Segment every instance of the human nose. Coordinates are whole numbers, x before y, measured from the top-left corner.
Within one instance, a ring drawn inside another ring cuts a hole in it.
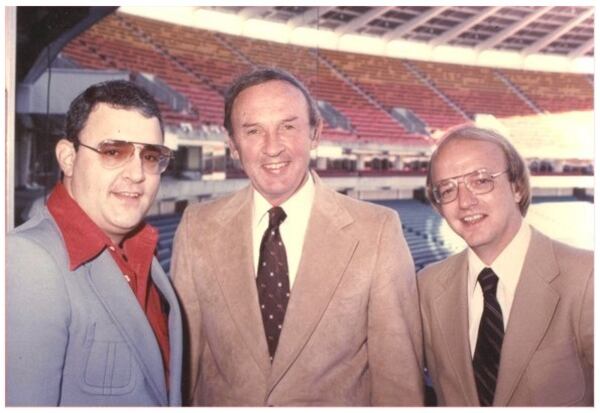
[[[127,178],[133,182],[140,182],[144,180],[145,176],[141,154],[141,149],[136,148],[130,157],[127,161],[125,165],[123,173],[123,177]]]
[[[274,157],[279,155],[283,150],[281,139],[277,130],[269,131],[265,134],[264,140],[265,138],[264,144],[263,151],[267,156]]]
[[[476,195],[469,189],[464,181],[457,183],[457,197],[460,208],[466,209],[470,207],[478,202]]]

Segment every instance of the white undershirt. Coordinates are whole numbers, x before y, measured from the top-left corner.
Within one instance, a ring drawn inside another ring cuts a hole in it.
[[[512,240],[491,265],[485,265],[472,249],[468,248],[468,280],[467,291],[469,314],[469,334],[471,353],[472,357],[475,349],[480,321],[483,310],[483,295],[480,284],[476,280],[483,267],[490,267],[498,277],[497,299],[502,311],[504,326],[504,330],[506,330],[515,293],[531,238],[531,227],[522,220],[520,228]]]
[[[310,216],[314,199],[315,187],[312,176],[309,173],[306,181],[300,189],[280,206],[286,214],[286,219],[279,227],[281,235],[286,251],[288,265],[290,290],[291,290],[296,276],[302,253],[306,230]],[[260,246],[264,233],[268,227],[269,220],[268,211],[273,206],[257,191],[253,189],[253,205],[252,228],[255,278],[258,270],[260,250]]]

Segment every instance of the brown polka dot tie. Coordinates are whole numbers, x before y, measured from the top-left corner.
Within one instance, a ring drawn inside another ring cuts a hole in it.
[[[259,264],[256,281],[257,285],[259,301],[270,357],[272,361],[276,351],[290,294],[288,269],[286,251],[278,228],[287,216],[281,207],[274,207],[268,211],[269,215],[269,225],[263,236],[260,247]]]

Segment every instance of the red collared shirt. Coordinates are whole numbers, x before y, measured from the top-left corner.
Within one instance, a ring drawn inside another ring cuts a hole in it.
[[[158,231],[146,223],[133,234],[125,238],[121,245],[115,245],[110,239],[88,216],[68,193],[63,183],[58,183],[49,197],[47,206],[62,234],[69,257],[69,268],[72,272],[81,265],[99,255],[107,247],[131,288],[143,310],[156,337],[159,345],[163,361],[167,386],[169,381],[169,342],[167,322],[167,316],[162,306],[162,299],[150,276],[150,269],[158,239]]]

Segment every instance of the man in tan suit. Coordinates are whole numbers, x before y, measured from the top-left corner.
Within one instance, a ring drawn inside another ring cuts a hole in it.
[[[456,233],[465,240],[469,248],[421,271],[418,276],[426,362],[440,405],[455,406],[556,406],[593,404],[593,253],[571,247],[550,239],[524,222],[531,196],[527,166],[508,140],[493,131],[466,126],[448,132],[432,155],[427,181],[428,195],[434,206]]]
[[[230,136],[229,147],[250,179],[251,185],[241,191],[214,201],[188,207],[175,237],[172,276],[181,299],[189,330],[188,385],[184,391],[188,404],[212,406],[260,406],[423,405],[422,342],[414,269],[397,214],[391,210],[349,198],[327,188],[315,173],[309,173],[310,151],[318,146],[322,125],[316,105],[304,86],[290,74],[278,69],[261,69],[239,78],[227,93],[225,103],[225,124]]]

